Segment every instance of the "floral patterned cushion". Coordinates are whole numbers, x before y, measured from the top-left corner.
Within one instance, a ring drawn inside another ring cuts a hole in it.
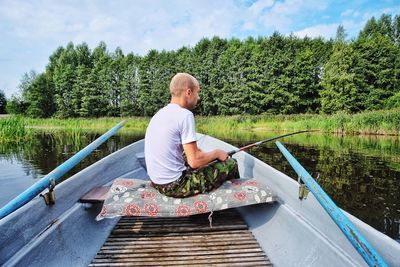
[[[96,219],[100,220],[104,218],[112,218],[120,216],[142,216],[169,217],[186,216],[231,208],[241,206],[275,201],[275,196],[267,186],[258,182],[254,179],[238,179],[227,181],[219,188],[211,192],[186,198],[174,198],[165,196],[160,193],[150,185],[150,181],[135,179],[126,179],[120,178],[115,180],[109,191],[101,212]]]

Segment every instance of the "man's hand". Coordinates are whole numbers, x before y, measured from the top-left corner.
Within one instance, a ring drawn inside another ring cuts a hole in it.
[[[208,152],[204,152],[199,149],[196,142],[191,142],[193,143],[184,144],[183,146],[187,159],[187,161],[191,168],[195,169],[207,164],[212,161],[215,160],[225,161],[230,156],[224,150],[218,149]]]
[[[214,150],[216,151],[217,157],[218,160],[223,161],[227,160],[229,157],[228,153],[226,151],[219,149]]]

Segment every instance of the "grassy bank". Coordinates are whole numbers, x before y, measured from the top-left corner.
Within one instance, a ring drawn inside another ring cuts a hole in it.
[[[26,119],[16,116],[11,116],[9,117],[5,117],[0,119],[0,144],[2,143],[19,142],[27,140],[31,135],[29,134],[33,131],[29,128],[25,127],[26,123]]]
[[[198,129],[202,132],[237,131],[237,130],[250,131],[273,131],[286,132],[303,130],[308,129],[315,129],[327,133],[334,133],[349,134],[353,135],[358,134],[391,135],[400,135],[400,109],[392,109],[394,110],[373,111],[365,112],[351,115],[347,114],[323,115],[307,114],[285,115],[275,115],[237,116],[225,117],[221,116],[211,117],[202,117],[197,119]]]
[[[272,131],[277,132],[287,132],[308,129],[315,129],[325,133],[358,134],[387,135],[400,135],[400,109],[376,111],[365,112],[352,115],[345,114],[325,115],[302,114],[298,115],[260,115],[252,116],[248,115],[240,116],[221,116],[203,117],[199,116],[196,118],[197,130],[200,132],[219,135],[223,133],[246,132]],[[111,118],[83,119],[36,119],[16,117],[11,116],[0,120],[0,140],[3,141],[26,139],[31,131],[37,130],[44,131],[57,131],[61,130],[65,131],[86,132],[104,132],[110,129],[122,120],[126,120],[126,125],[119,131],[123,133],[144,133],[149,121],[149,117]]]
[[[104,117],[106,118],[84,119],[86,118],[72,119],[39,119],[25,118],[25,125],[29,128],[48,132],[59,131],[59,130],[66,131],[78,131],[93,132],[98,133],[105,132],[113,127],[123,120],[127,121],[126,122],[119,132],[144,132],[149,122],[149,118],[140,117],[122,118]]]

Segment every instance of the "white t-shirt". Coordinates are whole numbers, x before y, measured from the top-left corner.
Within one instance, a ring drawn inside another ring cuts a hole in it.
[[[196,141],[195,125],[193,113],[187,109],[183,108],[176,104],[169,104],[158,111],[151,120],[147,128],[145,138],[145,158],[148,174],[153,182],[157,184],[166,184],[175,181],[182,175],[182,171],[186,169],[182,155],[183,149],[182,145]]]

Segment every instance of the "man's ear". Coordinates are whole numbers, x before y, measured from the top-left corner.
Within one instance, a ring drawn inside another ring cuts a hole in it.
[[[187,88],[186,91],[186,93],[189,97],[193,92],[191,88]]]

